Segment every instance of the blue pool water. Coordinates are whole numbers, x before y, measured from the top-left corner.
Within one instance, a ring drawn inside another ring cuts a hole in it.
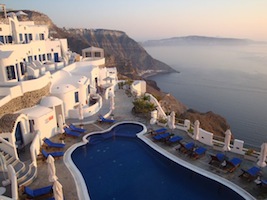
[[[114,128],[103,137],[98,134],[92,137],[87,145],[77,148],[72,154],[73,161],[84,177],[89,193],[92,200],[112,199],[117,200],[143,200],[152,199],[156,200],[169,199],[224,199],[244,199],[233,191],[221,184],[202,176],[179,165],[168,159],[152,149],[134,135],[142,130],[140,125],[127,123],[119,125]],[[120,136],[116,136],[117,132]]]

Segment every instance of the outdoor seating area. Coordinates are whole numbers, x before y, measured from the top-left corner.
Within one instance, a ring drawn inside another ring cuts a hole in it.
[[[216,155],[210,155],[211,159],[209,163],[210,164],[214,165],[221,166],[223,162],[224,162],[226,158],[225,154],[221,153],[217,153]]]
[[[228,161],[227,159],[226,162],[227,163],[225,167],[226,168],[229,173],[230,171],[230,173],[234,171],[239,167],[242,162],[243,161],[239,158],[234,157],[233,159],[232,157],[232,159]]]
[[[242,174],[238,177],[242,177],[249,181],[253,181],[254,180],[259,176],[261,175],[261,169],[258,167],[254,166],[252,167],[247,170],[242,169]]]
[[[178,148],[179,152],[186,154],[190,153],[190,151],[191,153],[195,145],[194,142],[190,142],[188,143],[183,144],[185,143],[181,143],[181,145],[179,149]]]
[[[205,152],[208,150],[206,148],[199,146],[201,147],[199,147],[194,150],[193,151],[191,155],[190,154],[191,158],[196,159],[197,159],[205,155]]]
[[[248,170],[241,169],[240,166],[245,167],[245,169],[248,165],[248,161],[244,158],[231,152],[227,153],[227,156],[225,151],[220,151],[216,150],[211,147],[203,145],[198,141],[192,139],[191,141],[183,134],[180,135],[172,132],[171,137],[169,134],[168,129],[164,127],[165,128],[153,129],[148,130],[148,137],[163,149],[169,149],[170,152],[172,152],[171,146],[166,144],[172,143],[170,141],[177,142],[177,146],[173,146],[174,150],[179,152],[177,156],[186,161],[191,162],[190,160],[194,160],[201,159],[200,163],[194,161],[194,163],[209,171],[220,172],[221,176],[226,177],[232,177],[228,180],[230,180],[234,177],[241,177],[236,179],[239,183],[246,184],[245,182],[250,183],[256,188],[266,188],[267,184],[267,177],[262,175],[262,168],[256,166],[249,168],[248,166]],[[242,182],[241,179],[247,180]],[[158,141],[162,141],[159,144]]]

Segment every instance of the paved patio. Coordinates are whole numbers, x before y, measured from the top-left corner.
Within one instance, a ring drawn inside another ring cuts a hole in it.
[[[238,177],[241,173],[241,168],[246,169],[257,164],[247,160],[246,160],[241,156],[227,152],[227,157],[231,158],[234,157],[240,157],[243,161],[240,167],[232,173],[227,172],[221,168],[208,164],[210,160],[209,154],[215,154],[218,152],[211,148],[197,142],[194,143],[200,146],[204,146],[208,149],[206,155],[196,160],[191,159],[190,157],[177,151],[175,146],[171,146],[161,142],[156,142],[156,144],[179,158],[208,171],[216,174],[238,185],[250,193],[257,199],[263,199],[267,198],[267,188],[256,185],[253,181],[249,182],[243,179]],[[115,109],[113,112],[115,121],[124,121],[131,120],[141,122],[149,128],[157,129],[159,127],[155,125],[151,126],[147,120],[132,115],[131,110],[133,106],[132,102],[133,98],[126,95],[125,90],[120,89],[115,92]],[[63,188],[64,196],[66,200],[78,200],[78,196],[75,183],[73,178],[67,167],[66,167],[62,158],[55,160],[56,170],[56,174],[60,183],[62,184]],[[48,181],[47,162],[40,160],[38,162],[38,176],[30,186],[32,189],[50,185],[52,183]],[[95,122],[98,118],[98,115],[94,115],[83,120],[83,124],[91,122],[83,126],[89,132],[105,130],[111,126],[110,124]],[[68,137],[64,137],[65,146],[64,151],[74,144],[81,141],[82,137],[76,138]],[[185,132],[177,129],[173,130],[174,135],[179,135],[183,137],[183,141],[193,141]],[[104,100],[103,107],[99,112],[103,115],[109,111],[109,102]],[[50,139],[55,142],[60,142],[61,135],[58,135]],[[82,123],[78,120],[68,120],[67,123]],[[263,177],[267,179],[267,172],[264,167]],[[152,140],[151,135],[147,133],[146,137]],[[25,199],[25,195],[20,195],[20,199]]]

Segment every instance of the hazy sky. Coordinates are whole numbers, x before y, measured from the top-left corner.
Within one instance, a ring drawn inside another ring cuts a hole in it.
[[[27,9],[39,11],[49,16],[58,27],[91,28],[95,29],[100,28],[117,30],[121,30],[125,32],[131,37],[138,41],[152,39],[159,39],[171,37],[191,35],[201,35],[219,37],[227,37],[244,38],[267,41],[267,0],[130,0],[71,0],[2,0],[1,3],[6,4],[6,8],[19,9]]]

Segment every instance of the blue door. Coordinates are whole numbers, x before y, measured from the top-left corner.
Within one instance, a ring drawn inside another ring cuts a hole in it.
[[[54,53],[54,60],[55,62],[59,62],[59,60],[58,53]]]

